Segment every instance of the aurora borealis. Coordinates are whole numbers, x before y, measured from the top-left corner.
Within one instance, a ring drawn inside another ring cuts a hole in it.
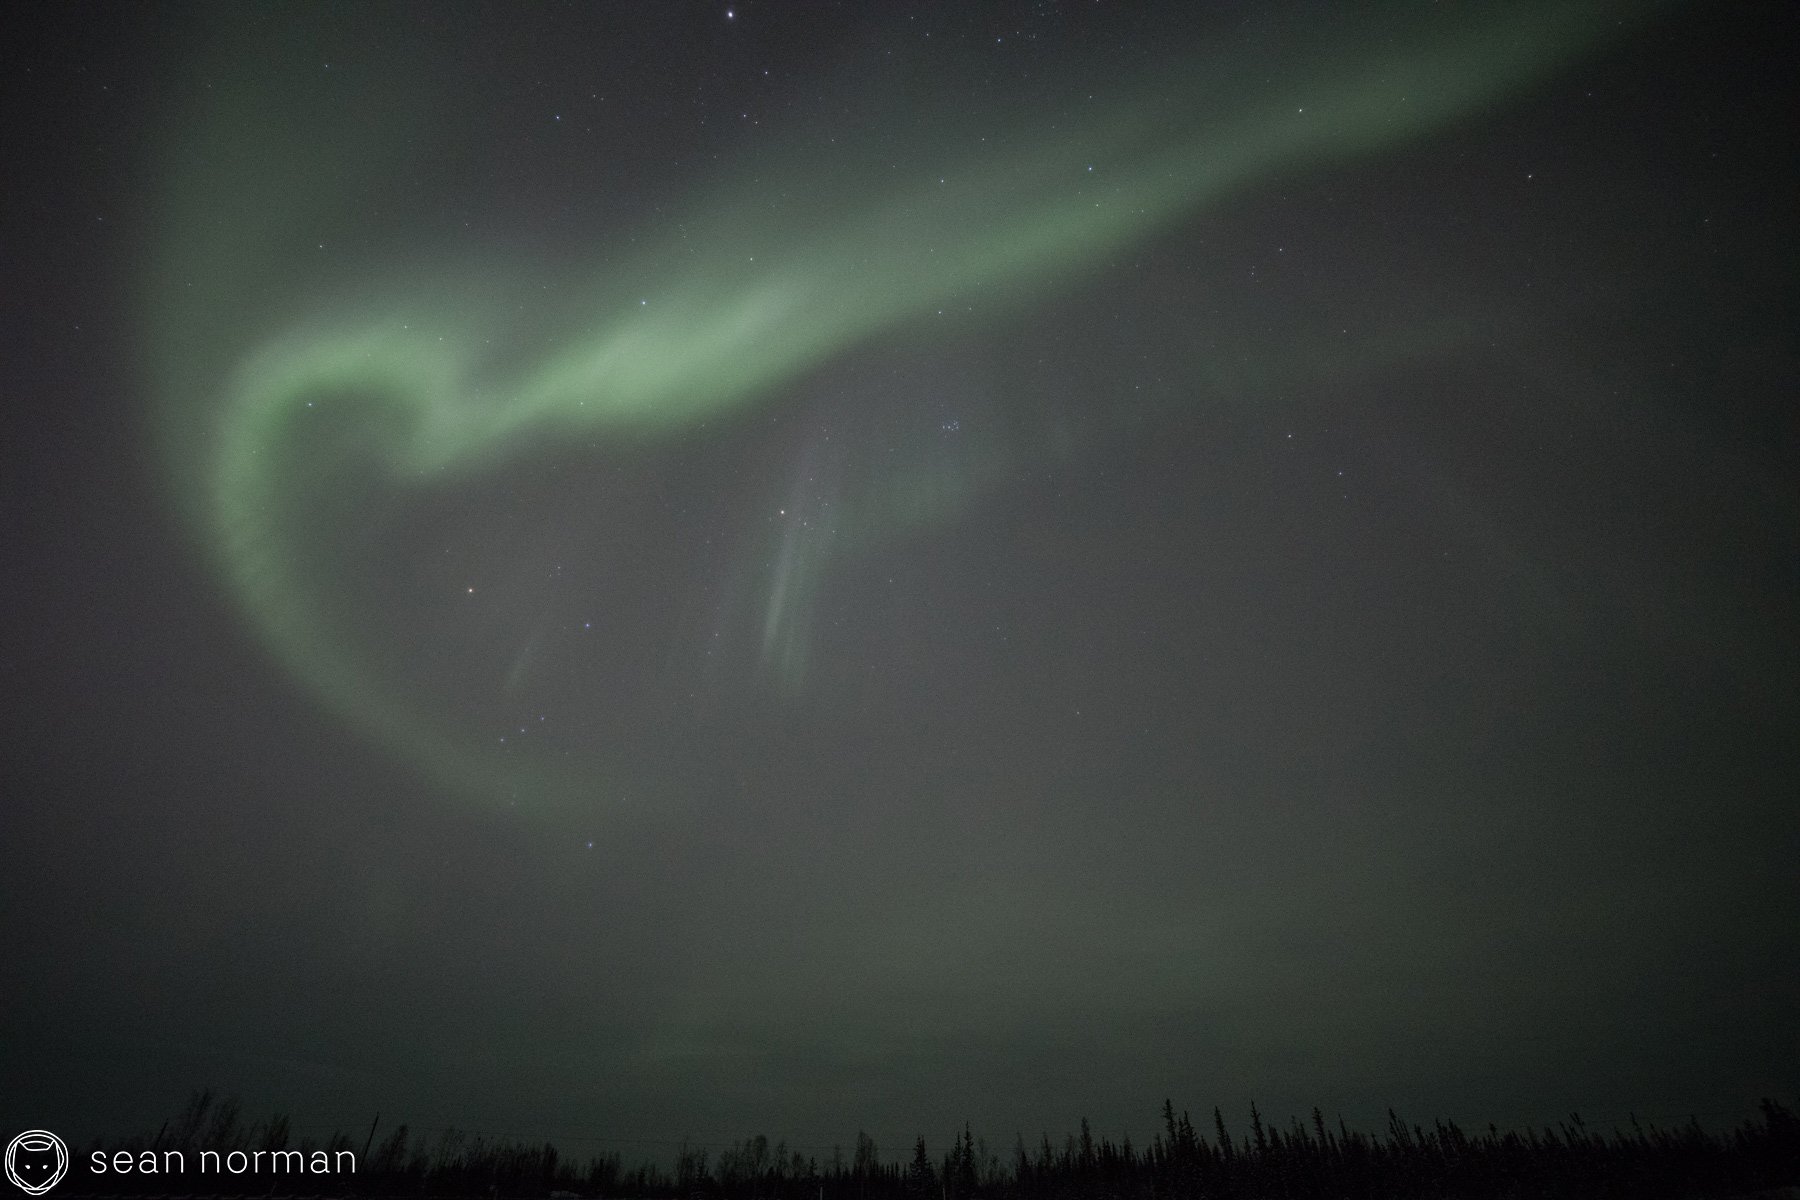
[[[198,6],[17,30],[11,387],[25,432],[8,489],[17,523],[6,844],[32,848],[9,886],[8,930],[34,975],[9,1026],[23,1127],[132,1121],[200,1082],[284,1105],[668,1144],[767,1130],[808,1146],[974,1125],[1002,1143],[1091,1114],[1104,1130],[1139,1130],[1165,1094],[1376,1118],[1390,1103],[1495,1121],[1744,1104],[1791,1081],[1792,909],[1795,617],[1790,231],[1768,65],[1788,16],[1659,4],[1110,6]]]
[[[582,810],[601,789],[585,774],[496,759],[490,741],[453,730],[335,626],[366,623],[354,606],[333,616],[315,580],[335,573],[329,548],[302,568],[291,546],[303,536],[328,543],[348,531],[320,532],[320,489],[343,489],[347,476],[374,471],[388,487],[443,490],[559,439],[673,439],[776,397],[780,387],[891,328],[979,300],[979,322],[1012,315],[1077,270],[1254,187],[1426,136],[1546,74],[1601,39],[1613,10],[1546,7],[1487,20],[1449,19],[1379,50],[1305,47],[1254,81],[1223,59],[1178,53],[1119,101],[1077,107],[1066,128],[1046,137],[1038,122],[992,125],[1002,150],[971,154],[967,139],[917,131],[918,115],[856,134],[908,160],[896,190],[870,161],[809,170],[806,150],[773,150],[764,172],[673,198],[675,236],[651,234],[614,258],[601,234],[591,277],[498,264],[383,266],[369,296],[324,294],[317,314],[281,315],[219,375],[217,352],[244,285],[235,276],[291,271],[256,259],[267,226],[331,220],[341,172],[285,147],[280,123],[255,124],[264,106],[293,122],[292,96],[226,68],[193,132],[177,130],[169,159],[206,165],[172,181],[171,246],[153,290],[155,312],[208,332],[205,360],[171,362],[164,388],[180,432],[174,477],[202,493],[192,500],[233,590],[285,666],[341,712],[450,785],[538,804],[545,788]],[[998,441],[923,479],[884,467],[786,525],[762,592],[762,662],[794,687],[807,657],[809,601],[839,544],[875,542],[897,529],[952,517],[983,479],[1042,449]],[[496,349],[491,333],[523,321],[557,330],[540,354]],[[189,302],[200,241],[248,250],[197,281],[214,303]],[[554,277],[556,304],[532,297],[519,318],[508,302]],[[268,203],[243,201],[252,169]],[[507,669],[505,691],[516,691],[523,657]],[[491,682],[478,677],[453,684],[459,695]],[[517,633],[522,647],[532,642],[534,613]],[[314,140],[328,115],[304,120]]]

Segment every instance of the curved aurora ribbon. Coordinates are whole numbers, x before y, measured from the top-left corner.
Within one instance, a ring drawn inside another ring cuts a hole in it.
[[[440,490],[557,440],[669,441],[751,405],[838,355],[950,303],[979,298],[984,316],[1011,309],[1209,206],[1284,176],[1369,155],[1433,132],[1503,99],[1591,48],[1618,25],[1612,7],[1507,5],[1389,40],[1374,60],[1313,47],[1273,71],[1195,59],[1056,134],[1015,128],[982,157],[899,174],[924,181],[896,193],[805,167],[723,186],[669,237],[593,274],[582,299],[536,310],[565,331],[558,344],[535,357],[518,334],[503,270],[400,271],[402,283],[315,298],[270,295],[283,247],[295,241],[276,221],[304,198],[313,213],[331,213],[346,178],[384,169],[380,138],[256,163],[246,141],[272,136],[242,114],[281,107],[266,85],[247,79],[219,90],[215,105],[181,130],[170,189],[171,232],[155,275],[150,330],[173,478],[234,599],[284,669],[345,718],[459,791],[591,805],[596,781],[534,760],[496,759],[430,712],[410,685],[351,638],[299,552],[309,505],[354,478],[391,496],[418,487]],[[840,523],[840,543],[951,517],[981,482],[972,476],[921,500],[903,478],[878,483]],[[773,615],[792,602],[785,585],[821,569],[825,545],[783,543]],[[787,654],[774,615],[764,632],[766,654]],[[949,159],[940,145],[904,156],[920,163]],[[329,407],[336,433],[319,435],[318,405]]]

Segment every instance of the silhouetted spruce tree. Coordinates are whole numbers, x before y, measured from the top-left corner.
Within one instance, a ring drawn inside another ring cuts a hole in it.
[[[943,1166],[942,1191],[951,1200],[966,1200],[975,1194],[979,1184],[973,1135],[966,1122],[965,1128],[954,1140]]]
[[[906,1189],[909,1195],[917,1197],[930,1197],[938,1195],[936,1175],[930,1159],[924,1138],[921,1134],[917,1139],[914,1154],[906,1178]]]

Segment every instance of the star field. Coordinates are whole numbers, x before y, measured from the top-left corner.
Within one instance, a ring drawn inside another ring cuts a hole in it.
[[[811,1146],[974,1126],[998,1143],[1079,1120],[1143,1139],[1164,1096],[1379,1122],[1389,1105],[1478,1123],[1737,1110],[1792,1084],[1796,727],[1793,277],[1783,11],[1548,1],[1498,9],[1045,3],[999,5],[349,6],[9,18],[6,390],[17,410],[7,478],[6,936],[21,974],[1,1028],[18,1128],[148,1128],[195,1083],[298,1111],[403,1113],[423,1124],[672,1140],[765,1130]]]

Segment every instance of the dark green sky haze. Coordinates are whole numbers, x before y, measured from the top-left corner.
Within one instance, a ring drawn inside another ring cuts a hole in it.
[[[1478,1123],[1735,1116],[1796,1086],[1797,570],[1793,179],[1784,6],[1084,4],[303,5],[27,10],[5,17],[7,522],[0,830],[9,979],[0,1027],[7,1118],[76,1135],[150,1129],[198,1083],[322,1126],[384,1114],[653,1156],[760,1131],[825,1153],[865,1129],[894,1151],[971,1125],[999,1145],[1076,1125],[1147,1136],[1163,1103],[1382,1120],[1387,1108]]]

